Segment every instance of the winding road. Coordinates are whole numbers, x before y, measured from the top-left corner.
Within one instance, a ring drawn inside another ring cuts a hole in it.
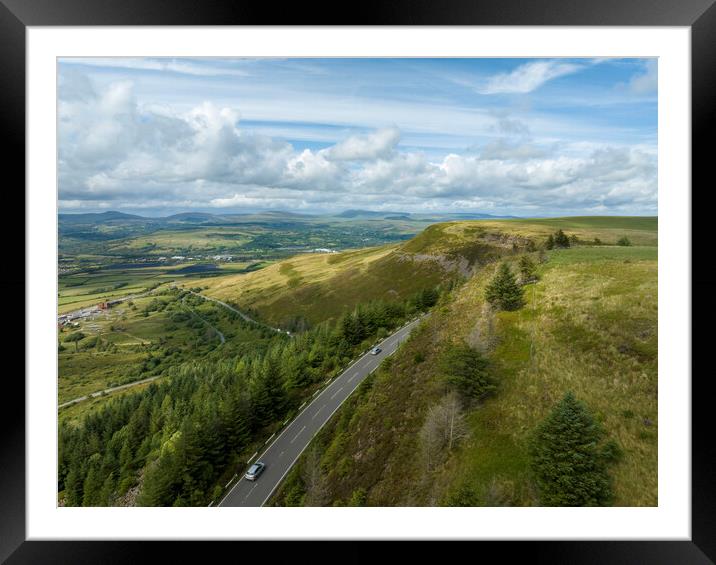
[[[266,468],[256,481],[251,482],[241,477],[217,506],[263,506],[313,438],[364,379],[376,369],[382,361],[396,351],[399,345],[406,339],[421,320],[421,317],[405,325],[377,345],[383,350],[378,355],[364,354],[339,376],[334,379],[321,391],[316,393],[310,402],[291,423],[289,423],[258,458],[251,457],[249,464],[257,460],[266,464]],[[272,440],[272,436],[266,443]]]
[[[265,324],[254,319],[227,303],[215,298],[201,294],[191,290],[178,287],[173,284],[172,286],[179,289],[204,299],[218,304],[226,308],[239,315],[243,319],[248,322],[271,329],[272,330],[279,333],[285,333],[290,335],[289,332]]]
[[[58,409],[66,407],[91,398],[95,398],[103,395],[112,393],[116,391],[121,390],[145,383],[151,382],[161,377],[163,375],[157,375],[148,378],[109,388],[76,398],[58,405]]]

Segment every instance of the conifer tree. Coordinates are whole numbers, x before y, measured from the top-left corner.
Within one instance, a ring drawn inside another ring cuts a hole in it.
[[[550,250],[554,249],[555,245],[554,235],[550,234],[547,239],[545,243],[545,248],[549,250]]]
[[[607,472],[608,452],[600,444],[604,432],[584,404],[576,399],[569,391],[536,430],[531,440],[530,447],[531,468],[534,474],[542,504],[546,506],[598,506],[609,505],[612,499],[610,478]]]
[[[532,260],[528,255],[523,255],[519,261],[519,265],[520,277],[522,284],[526,284],[533,281],[537,279],[535,268],[535,264]]]
[[[440,360],[440,368],[450,384],[454,386],[463,397],[471,399],[480,399],[494,391],[496,387],[488,372],[488,363],[478,351],[463,343],[456,346],[452,346],[445,351]]]
[[[521,287],[518,283],[508,264],[503,262],[498,269],[496,274],[487,286],[485,293],[486,299],[493,305],[501,309],[510,311],[518,309],[524,304],[523,291]]]

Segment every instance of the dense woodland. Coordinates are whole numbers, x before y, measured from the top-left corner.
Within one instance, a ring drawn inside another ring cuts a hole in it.
[[[96,413],[87,415],[80,424],[62,423],[59,429],[59,490],[67,506],[94,506],[117,505],[130,489],[138,490],[137,504],[149,506],[204,506],[222,493],[220,479],[243,464],[240,454],[264,437],[274,424],[294,411],[318,383],[341,371],[356,354],[406,320],[434,305],[439,297],[439,290],[427,289],[402,302],[373,302],[360,306],[334,323],[326,322],[293,337],[278,334],[268,337],[262,332],[264,346],[248,354],[222,358],[203,358],[182,363],[169,369],[167,378],[143,391],[114,399]]]

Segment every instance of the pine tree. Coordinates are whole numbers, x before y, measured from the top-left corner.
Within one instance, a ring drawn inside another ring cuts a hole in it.
[[[513,311],[524,305],[523,291],[507,263],[502,263],[497,272],[488,285],[485,292],[485,296],[487,301],[503,310]]]
[[[488,363],[478,351],[464,344],[449,347],[440,358],[440,368],[449,383],[456,388],[459,393],[466,398],[479,399],[493,392],[496,387],[487,370]]]
[[[547,239],[545,243],[545,248],[549,250],[550,250],[554,249],[555,245],[554,236],[550,234]]]
[[[536,274],[535,268],[535,264],[532,260],[528,255],[523,255],[520,259],[519,264],[520,276],[522,284],[526,284],[533,281],[537,279]]]
[[[597,506],[610,505],[612,498],[610,478],[607,472],[607,452],[600,444],[604,432],[584,404],[576,399],[570,391],[564,397],[535,431],[530,443],[531,467],[535,477],[542,504],[546,506]]]
[[[103,486],[103,482],[100,470],[101,456],[96,452],[89,460],[89,469],[86,476],[83,487],[83,497],[82,506],[96,506],[100,505],[100,492]]]

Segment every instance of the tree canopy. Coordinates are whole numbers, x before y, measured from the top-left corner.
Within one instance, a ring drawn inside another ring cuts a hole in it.
[[[568,392],[536,430],[531,439],[530,446],[531,465],[542,504],[546,506],[602,506],[611,504],[613,496],[608,468],[609,461],[613,459],[613,444],[602,445],[604,432],[585,404],[577,400],[573,393]]]

